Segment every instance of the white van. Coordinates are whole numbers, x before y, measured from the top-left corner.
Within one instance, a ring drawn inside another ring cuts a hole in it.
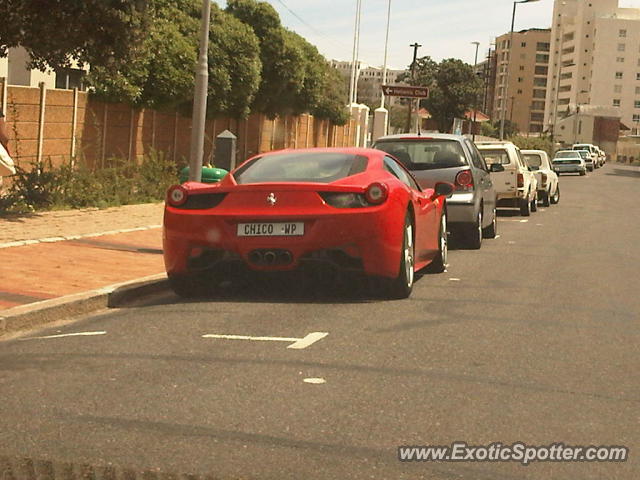
[[[575,144],[572,146],[572,150],[585,150],[590,152],[592,160],[593,168],[598,168],[602,165],[598,149],[595,145],[591,144],[586,144]]]

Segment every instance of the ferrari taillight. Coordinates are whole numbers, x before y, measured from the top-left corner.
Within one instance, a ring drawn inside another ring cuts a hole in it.
[[[180,185],[177,185],[170,187],[167,193],[167,201],[171,206],[175,207],[179,207],[185,204],[187,200],[188,196],[186,189]]]
[[[518,173],[517,178],[517,187],[520,188],[524,188],[524,176],[522,173]]]
[[[385,202],[388,196],[388,187],[383,183],[374,182],[368,187],[365,192],[365,198],[369,203],[373,205],[377,205],[381,204]]]
[[[456,190],[472,190],[474,186],[473,176],[470,170],[462,170],[456,175],[455,180]]]

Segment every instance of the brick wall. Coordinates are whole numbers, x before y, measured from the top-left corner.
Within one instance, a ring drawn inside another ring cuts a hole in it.
[[[138,160],[153,149],[162,151],[177,162],[184,162],[189,155],[191,132],[191,119],[174,112],[162,112],[149,109],[135,109],[128,105],[105,103],[93,99],[85,92],[75,92],[71,90],[42,90],[38,88],[9,86],[0,90],[0,105],[6,104],[6,119],[10,137],[9,147],[16,163],[24,168],[39,160],[50,160],[56,165],[74,158],[91,166],[103,166],[113,157]],[[205,134],[205,158],[212,158],[215,137],[225,130],[229,130],[237,136],[238,159],[243,160],[255,154],[275,149],[335,146],[350,146],[355,144],[355,121],[351,120],[346,126],[336,126],[308,115],[280,117],[271,120],[257,113],[245,119],[216,118],[207,120]]]

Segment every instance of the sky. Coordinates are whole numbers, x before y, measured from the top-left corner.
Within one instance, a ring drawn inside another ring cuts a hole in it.
[[[476,47],[471,42],[480,42],[478,61],[482,61],[495,37],[509,32],[513,5],[512,0],[391,0],[391,22],[388,61],[389,68],[404,68],[411,64],[413,49],[408,46],[416,42],[422,45],[418,52],[419,57],[428,55],[437,60],[448,58],[458,58],[473,65]],[[327,59],[351,61],[352,56],[356,0],[266,0],[279,12],[283,25],[301,35],[317,47]],[[381,66],[383,62],[388,0],[362,0],[363,4],[361,25],[360,60],[374,66]],[[517,8],[515,30],[550,27],[554,0],[540,0],[536,2],[520,4]],[[619,0],[622,7],[640,7],[640,0]],[[224,8],[226,1],[215,2]]]

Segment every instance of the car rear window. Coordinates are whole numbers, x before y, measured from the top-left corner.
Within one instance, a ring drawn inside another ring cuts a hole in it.
[[[374,147],[391,155],[400,161],[408,170],[423,170],[458,167],[467,165],[465,154],[461,145],[457,140],[434,139],[425,138],[425,139],[388,140],[377,142]]]
[[[555,154],[555,158],[578,158],[578,159],[582,158],[580,154],[576,151],[560,151]]]
[[[523,156],[528,166],[533,167],[531,168],[539,169],[542,165],[542,158],[540,154],[523,154]]]
[[[507,165],[511,163],[508,153],[506,149],[480,149],[480,152],[488,165],[497,164]]]
[[[259,157],[248,163],[232,174],[238,184],[244,184],[270,182],[297,182],[330,183],[343,178],[366,171],[368,163],[367,157],[359,155],[329,152],[287,152]]]

